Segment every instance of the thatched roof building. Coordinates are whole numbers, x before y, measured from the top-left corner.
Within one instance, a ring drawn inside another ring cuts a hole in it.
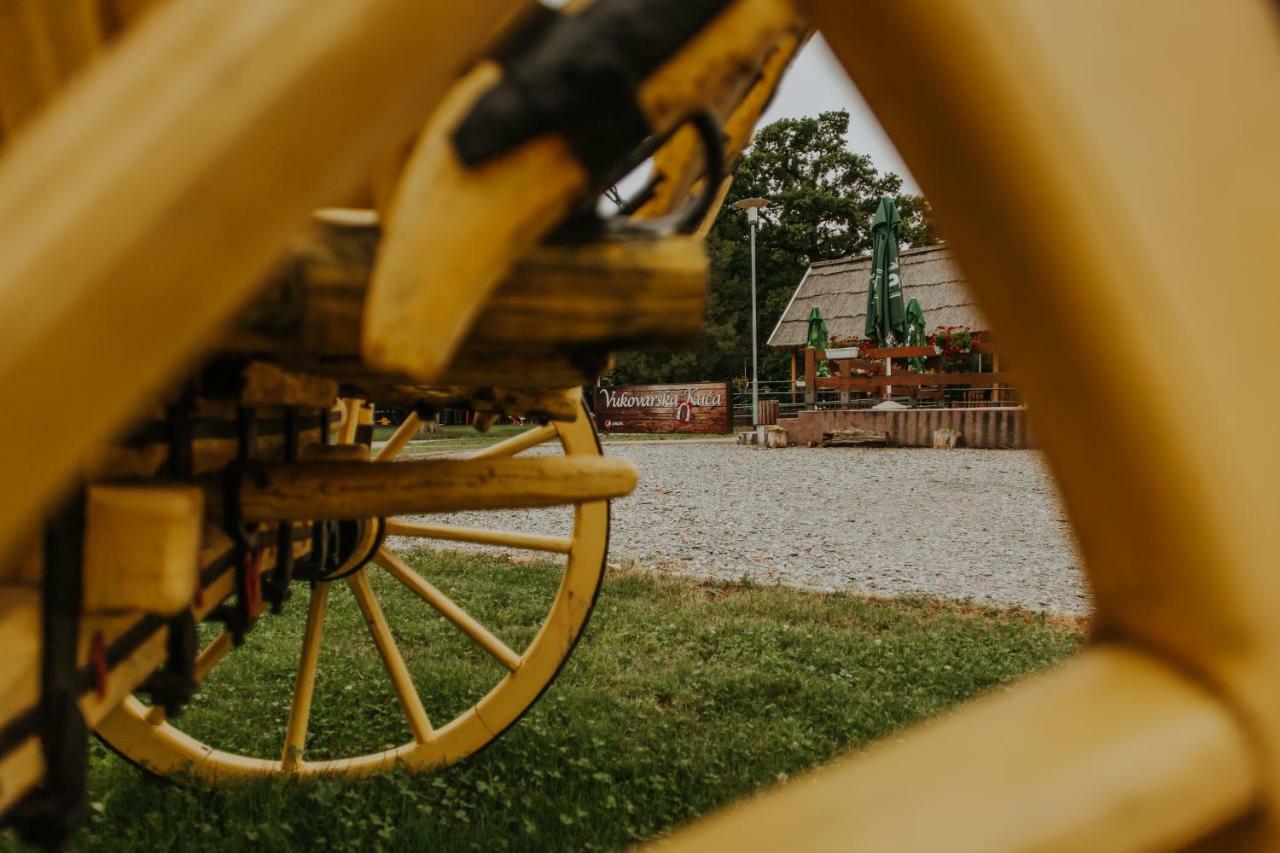
[[[808,269],[768,341],[769,346],[783,348],[800,348],[806,344],[808,314],[813,307],[818,306],[831,337],[861,337],[864,332],[871,257],[867,255],[814,263]],[[901,253],[899,259],[903,280],[904,300],[917,299],[922,307],[928,330],[940,325],[964,325],[976,330],[989,330],[968,290],[947,246],[939,245],[907,250]]]

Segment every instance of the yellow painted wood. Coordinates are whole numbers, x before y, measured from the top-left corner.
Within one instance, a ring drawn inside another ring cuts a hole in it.
[[[302,761],[317,669],[330,584],[325,581],[314,585],[311,591],[308,613],[303,635],[301,655],[292,697],[281,761],[281,767],[284,772],[295,772]]]
[[[374,561],[435,609],[477,645],[513,673],[519,666],[520,656],[438,589],[411,568],[393,552],[383,548],[374,556]]]
[[[32,588],[6,585],[0,588],[0,648],[4,649],[5,663],[0,669],[0,724],[4,724],[38,703],[42,617],[39,590]],[[0,761],[0,780],[0,810],[5,809],[31,785],[38,781],[43,772],[43,759],[36,737],[29,740],[37,746],[34,750],[24,747]]]
[[[543,342],[560,346],[593,345],[611,349],[688,347],[699,339],[706,308],[707,255],[700,239],[680,236],[659,240],[605,242],[578,246],[538,246],[526,254],[488,299],[466,340],[466,347],[520,348]]]
[[[402,422],[385,445],[376,452],[374,461],[388,461],[394,459],[421,427],[422,419],[416,412],[411,412]]]
[[[363,462],[316,462],[252,466],[241,484],[241,511],[246,520],[258,521],[359,518],[404,514],[550,506],[618,497],[628,494],[635,486],[636,470],[627,460],[598,457],[540,457],[513,459],[424,459],[380,465]]]
[[[805,24],[798,18],[793,18],[789,27],[781,31],[775,43],[769,46],[756,80],[738,101],[716,105],[716,112],[725,117],[721,129],[724,136],[724,156],[732,171],[741,152],[749,145],[753,131],[781,81],[783,75],[807,38]],[[647,219],[668,214],[678,209],[692,192],[701,190],[694,185],[706,174],[698,134],[690,126],[677,131],[655,154],[653,160],[653,175],[662,177],[654,187],[653,196],[635,213],[638,219]],[[706,219],[713,222],[732,179],[727,179],[716,202],[707,213]]]
[[[855,757],[797,779],[780,790],[722,813],[677,836],[668,848],[678,851],[731,850],[829,850],[962,851],[1087,850],[1091,851],[1174,850],[1193,842],[1251,805],[1258,780],[1249,741],[1240,725],[1216,698],[1149,656],[1104,645],[1085,652],[1056,669],[946,715],[903,737],[893,737]]]
[[[415,740],[422,745],[432,738],[432,728],[418,693],[363,569],[347,577],[347,584],[354,594],[403,710]]]
[[[72,77],[82,70],[102,45],[103,36],[93,0],[60,0],[56,2],[41,0],[4,0],[0,5],[0,126],[6,135],[11,135],[36,115]]]
[[[189,606],[197,582],[198,558],[204,522],[204,496],[199,488],[167,485],[130,485],[126,486],[93,486],[87,492],[84,555],[84,608],[86,612],[141,611],[171,616]]]
[[[342,414],[342,419],[339,424],[337,432],[337,438],[338,444],[352,446],[359,426],[360,412],[363,401],[355,398],[345,398],[341,400]],[[367,461],[367,452],[364,457]]]
[[[559,427],[553,423],[538,427],[532,428],[484,448],[468,454],[466,458],[472,460],[505,458],[513,456],[551,440],[557,436]]]
[[[397,189],[370,285],[362,339],[363,359],[375,368],[401,373],[424,382],[438,381],[481,306],[513,261],[568,212],[572,201],[586,191],[588,178],[563,139],[548,137],[531,141],[502,158],[471,171],[461,164],[449,135],[482,94],[494,85],[500,72],[495,65],[485,64],[471,72],[450,92],[421,135]],[[477,252],[473,237],[485,234],[486,249]]]
[[[386,528],[387,535],[406,536],[492,545],[527,550],[534,550],[555,553],[570,553],[574,541],[566,537],[495,530],[389,519]]]
[[[413,0],[276,0],[184,0],[158,6],[133,37],[122,42],[7,146],[0,171],[0,389],[42,416],[12,419],[0,437],[0,555],[41,516],[57,492],[139,408],[207,347],[232,314],[252,293],[258,276],[314,205],[356,179],[383,145],[417,125],[513,2],[486,0],[457,4],[426,4]],[[34,447],[58,447],[58,453],[30,452]]]
[[[441,106],[411,157],[393,204],[394,219],[389,223],[370,287],[362,344],[367,363],[426,381],[440,381],[486,299],[516,259],[567,213],[572,202],[587,190],[587,177],[560,136],[539,137],[472,171],[462,167],[447,134],[497,78],[498,70],[488,65],[473,72]],[[656,134],[674,128],[697,106],[734,100],[754,82],[759,58],[792,22],[794,11],[784,0],[738,0],[638,87],[636,101]],[[474,252],[470,236],[483,232],[490,250]],[[449,280],[450,287],[432,286]]]
[[[267,362],[255,361],[243,370],[244,386],[241,393],[241,402],[250,406],[285,406],[315,408],[329,408],[338,397],[338,384],[331,378],[311,374],[288,371]]]
[[[652,127],[659,132],[681,123],[693,107],[736,104],[756,82],[762,61],[783,36],[796,26],[794,5],[786,0],[736,0],[639,86],[636,94],[637,106],[643,111]]]

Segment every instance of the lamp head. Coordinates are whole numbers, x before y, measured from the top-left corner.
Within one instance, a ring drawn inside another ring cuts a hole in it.
[[[768,201],[762,198],[750,198],[743,199],[735,203],[735,207],[746,210],[749,223],[754,224],[758,221],[759,209],[767,205]]]

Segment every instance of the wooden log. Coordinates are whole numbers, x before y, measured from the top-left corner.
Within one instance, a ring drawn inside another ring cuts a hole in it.
[[[570,422],[576,420],[582,409],[580,393],[577,388],[527,389],[497,388],[490,386],[462,386],[434,387],[407,385],[383,384],[377,379],[354,382],[366,398],[376,400],[383,405],[427,410],[436,412],[449,408],[467,408],[479,413],[490,413],[503,417],[531,417],[538,419]]]
[[[888,446],[888,432],[850,428],[835,430],[831,432],[824,432],[820,447],[881,447]]]
[[[961,437],[959,433],[948,427],[934,430],[932,434],[932,445],[934,449],[952,449],[956,448]]]
[[[286,371],[276,365],[256,360],[243,370],[243,386],[240,399],[243,404],[251,406],[279,406],[321,408],[329,408],[338,398],[338,383],[332,379],[311,374]]]
[[[706,301],[707,260],[701,241],[689,236],[658,240],[609,241],[582,245],[542,245],[526,253],[485,302],[460,347],[471,352],[454,356],[441,384],[451,384],[447,376],[457,376],[459,362],[489,351],[576,347],[598,349],[686,347],[700,336]],[[290,257],[278,267],[264,297],[247,311],[227,344],[230,349],[269,354],[295,360],[360,361],[362,327],[370,274],[378,249],[379,228],[373,211],[327,211],[318,214],[316,225],[293,246]]]
[[[804,356],[804,401],[807,408],[816,408],[817,394],[817,350],[812,347],[805,347]]]
[[[251,466],[240,487],[241,511],[248,521],[342,519],[467,510],[542,507],[621,497],[635,488],[636,471],[628,461],[607,457],[554,457],[481,460],[430,459],[378,464],[358,462],[319,462]]]

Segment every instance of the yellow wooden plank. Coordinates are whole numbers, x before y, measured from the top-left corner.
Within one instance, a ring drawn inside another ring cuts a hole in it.
[[[1178,849],[1249,807],[1259,783],[1250,745],[1238,723],[1215,698],[1149,657],[1110,646],[1087,651],[1057,669],[981,700],[908,733],[808,775],[682,832],[663,848],[675,851],[740,850],[995,851],[1056,850],[1112,851]]]
[[[501,459],[443,459],[409,460],[386,465],[366,462],[316,462],[254,466],[248,470],[241,486],[241,510],[246,521],[360,518],[463,510],[542,507],[621,497],[635,488],[636,472],[630,461],[614,458],[584,456]]]

